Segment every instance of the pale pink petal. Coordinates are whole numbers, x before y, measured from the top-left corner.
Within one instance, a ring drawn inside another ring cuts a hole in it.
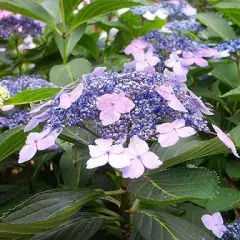
[[[182,55],[185,60],[185,58],[188,59],[193,59],[194,58],[194,54],[191,52],[183,52]]]
[[[99,167],[104,165],[108,163],[108,155],[106,154],[97,158],[91,158],[87,161],[87,165],[86,167],[87,169],[91,169]]]
[[[178,119],[172,122],[172,127],[176,129],[181,128],[185,126],[185,120],[183,119]]]
[[[149,64],[149,65],[153,66],[158,65],[156,64],[160,62],[160,59],[158,57],[154,56],[153,57],[153,53],[150,49],[145,55],[146,59]]]
[[[150,46],[149,45],[147,42],[146,42],[140,39],[136,39],[132,41],[132,44],[137,48],[142,50]]]
[[[213,226],[212,231],[215,236],[219,238],[222,238],[223,234],[224,236],[224,231],[222,231],[222,228],[218,226]]]
[[[137,154],[135,150],[135,149],[128,147],[130,148],[126,148],[125,150],[125,154],[131,159],[137,158]]]
[[[173,68],[176,62],[172,59],[169,59],[164,62],[164,63],[167,67],[172,68]]]
[[[217,212],[212,215],[212,220],[215,225],[222,225],[224,222],[220,212]]]
[[[92,158],[96,158],[101,156],[105,154],[107,152],[97,146],[91,145],[87,146],[89,147],[90,155]]]
[[[145,61],[145,54],[143,50],[140,51],[132,54],[133,56],[135,61],[140,62]]]
[[[195,61],[194,58],[183,58],[182,57],[181,62],[182,65],[187,67],[193,65]]]
[[[170,100],[168,102],[168,106],[173,109],[177,111],[186,112],[187,112],[186,108],[184,106],[177,98],[178,97],[172,96]]]
[[[118,169],[126,167],[130,165],[130,158],[125,154],[109,154],[109,163],[113,168],[117,168]]]
[[[136,71],[142,71],[149,66],[149,65],[147,61],[143,61],[141,62],[136,62]]]
[[[70,97],[68,93],[63,93],[60,97],[60,102],[58,107],[60,108],[67,109],[71,106],[72,103]]]
[[[212,230],[214,224],[212,218],[212,216],[207,214],[205,216],[204,214],[201,218],[202,221],[204,225],[208,230]]]
[[[163,86],[158,87],[155,89],[165,100],[169,100],[172,99],[172,95],[174,94],[173,90],[170,86],[166,86],[162,85]]]
[[[33,129],[39,125],[39,121],[37,117],[38,116],[34,117],[28,122],[29,123],[25,126],[24,131],[25,132],[27,132]]]
[[[195,58],[195,64],[199,66],[200,67],[207,67],[209,65],[207,61],[205,59],[201,58]]]
[[[191,5],[187,4],[188,5],[184,8],[183,9],[183,13],[187,16],[195,16],[197,13],[197,9],[192,7]]]
[[[158,138],[158,141],[162,147],[169,147],[175,145],[179,140],[179,138],[175,130],[173,131],[172,131],[168,133],[164,134],[160,134]]]
[[[44,150],[51,147],[51,146],[55,145],[55,140],[57,139],[53,137],[55,136],[49,135],[48,136],[42,139],[37,141],[37,149],[40,150]]]
[[[121,113],[127,113],[131,111],[135,106],[135,104],[128,98],[124,96],[125,97],[118,98],[120,99],[115,102],[114,103],[116,107],[116,110]]]
[[[233,142],[230,137],[226,134],[219,128],[216,126],[212,124],[213,127],[216,132],[218,137],[227,147],[231,149],[233,153],[236,157],[240,158],[240,157],[237,152],[236,148]]]
[[[109,148],[110,155],[111,154],[117,154],[124,153],[125,150],[124,149],[122,145],[120,144],[116,145],[114,145]]]
[[[21,163],[31,160],[34,155],[35,155],[37,151],[37,147],[36,144],[32,144],[30,145],[25,145],[21,150],[19,154],[19,158],[18,163]]]
[[[101,112],[100,115],[100,120],[101,120],[103,125],[106,126],[112,124],[116,122],[120,119],[121,115],[119,112],[117,112],[114,108],[110,108],[106,110]]]
[[[175,64],[173,68],[173,72],[177,75],[187,75],[188,71],[188,68],[184,66],[179,62]]]
[[[184,138],[191,136],[197,133],[196,132],[192,127],[184,127],[182,128],[176,129],[176,131],[179,137]]]
[[[161,164],[162,166],[162,161],[160,161],[158,156],[154,153],[150,151],[146,153],[142,156],[141,155],[141,160],[144,166],[149,169],[153,169],[158,168]]]
[[[95,142],[98,146],[100,149],[105,150],[109,148],[113,143],[113,140],[111,139],[99,139],[95,140]]]
[[[139,178],[142,174],[143,176],[144,170],[145,170],[143,165],[141,161],[140,160],[136,158],[137,159],[135,159],[131,161],[131,165],[127,167],[121,169],[123,177],[124,178],[132,178],[130,179]]]
[[[1,110],[4,111],[8,111],[14,108],[14,105],[4,105],[6,106],[2,106]]]
[[[83,85],[82,83],[80,84],[70,93],[69,92],[70,99],[72,103],[76,101],[82,94],[83,90]]]
[[[105,72],[106,68],[107,67],[98,67],[92,72],[91,76],[96,77],[100,76]]]
[[[173,123],[164,123],[156,126],[157,132],[163,134],[163,133],[167,133],[174,130],[174,128],[172,124]]]
[[[129,145],[129,148],[135,149],[133,150],[136,152],[137,156],[141,156],[143,155],[149,151],[149,147],[147,143],[143,140],[139,138],[139,137],[135,135],[136,136],[131,137]]]

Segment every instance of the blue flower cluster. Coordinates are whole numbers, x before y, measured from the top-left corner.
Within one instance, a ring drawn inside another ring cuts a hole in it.
[[[240,221],[235,222],[234,224],[226,226],[228,230],[229,231],[225,233],[221,239],[222,240],[240,240]]]
[[[53,86],[53,85],[42,78],[41,76],[37,75],[28,76],[26,75],[22,75],[24,76],[16,77],[11,76],[9,77],[4,77],[0,82],[0,86],[3,87],[9,91],[10,96],[12,96],[24,90],[30,89],[47,88]],[[9,111],[5,112],[2,113],[2,116],[0,116],[0,128],[11,128],[22,125],[29,123],[30,117],[28,110],[22,110],[14,108]]]
[[[8,16],[1,19],[0,20],[0,38],[8,40],[7,39],[12,35],[16,36],[20,38],[24,38],[30,35],[34,38],[38,38],[42,32],[42,24],[32,19],[23,16],[13,15],[12,16]]]
[[[53,84],[48,82],[39,75],[30,75],[32,76],[25,75],[21,75],[23,76],[15,77],[11,76],[5,77],[0,80],[0,86],[4,87],[5,88],[9,91],[10,95],[11,96],[24,90],[31,89],[35,89],[52,87],[54,85]]]
[[[158,73],[150,74],[130,70],[119,73],[114,70],[103,73],[99,76],[94,76],[91,74],[84,76],[83,84],[84,88],[82,95],[67,109],[59,108],[59,96],[56,97],[46,111],[34,117],[39,122],[47,120],[47,125],[51,130],[60,129],[69,126],[81,126],[86,120],[91,126],[101,138],[110,138],[120,141],[128,136],[137,135],[146,140],[156,137],[156,125],[163,121],[171,121],[182,118],[185,119],[186,125],[190,126],[199,131],[209,131],[205,117],[201,113],[185,84],[174,82],[170,83],[163,75]],[[100,112],[96,105],[96,99],[105,94],[111,94],[114,93],[125,93],[125,96],[132,100],[135,105],[134,109],[130,113],[122,114],[120,120],[108,126],[104,126],[99,119]],[[158,94],[155,89],[165,84],[168,85],[170,84],[174,91],[174,93],[188,111],[186,112],[181,112],[174,110],[168,106],[167,101]]]
[[[203,28],[198,22],[197,22],[193,20],[184,20],[180,21],[177,20],[170,22],[165,25],[166,28],[172,31],[180,32],[185,33],[194,32],[198,32],[204,29]]]
[[[236,52],[240,50],[240,38],[236,39],[233,39],[229,41],[225,41],[215,45],[217,50],[223,51],[227,50],[231,53],[232,53]]]

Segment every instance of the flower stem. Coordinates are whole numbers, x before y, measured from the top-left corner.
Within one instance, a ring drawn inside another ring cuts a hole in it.
[[[107,196],[119,195],[127,193],[126,192],[126,191],[122,189],[118,189],[120,190],[110,191],[106,191],[105,194]]]

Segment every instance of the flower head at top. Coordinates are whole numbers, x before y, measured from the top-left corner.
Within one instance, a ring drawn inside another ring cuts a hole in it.
[[[128,147],[125,152],[127,156],[129,156],[131,160],[131,165],[121,169],[124,178],[131,178],[131,179],[140,177],[144,172],[145,168],[150,169],[154,169],[159,167],[162,163],[159,159],[157,155],[149,150],[149,148],[148,144],[137,136],[135,134],[130,140],[129,146]]]
[[[89,145],[90,154],[91,158],[87,161],[87,169],[90,169],[102,166],[108,163],[113,167],[116,168],[122,168],[130,165],[130,158],[125,154],[125,150],[122,145],[122,144],[113,145],[113,140],[111,139],[98,139],[96,140],[95,141],[96,145]]]
[[[97,103],[96,101],[97,108],[101,111],[100,116],[100,121],[101,119],[103,125],[106,126],[114,123],[118,121],[123,113],[129,113],[133,109],[135,105],[129,98],[125,97],[125,93],[116,94],[118,93],[112,93],[114,94],[109,94],[101,95],[103,96],[97,98]]]
[[[192,127],[186,127],[185,124],[185,120],[183,119],[178,119],[171,123],[164,123],[156,126],[157,131],[159,134],[158,141],[162,147],[167,147],[175,145],[180,139],[181,138],[185,138],[193,135],[197,133],[196,132]]]
[[[36,154],[37,150],[44,150],[54,145],[57,137],[58,137],[59,133],[57,130],[51,131],[50,127],[49,129],[48,127],[47,129],[40,133],[30,133],[27,138],[26,143],[26,144],[21,150],[19,154],[19,158],[18,162],[21,163],[25,162],[29,160]]]
[[[175,95],[173,90],[171,86],[166,86],[162,85],[162,86],[156,88],[155,90],[167,101],[168,105],[168,106],[177,111],[183,112],[187,112],[186,108],[184,106],[178,99]]]
[[[204,225],[207,229],[212,231],[214,235],[220,238],[224,235],[224,233],[228,231],[228,229],[224,226],[223,219],[220,213],[218,212],[212,215],[208,215],[208,214],[202,216],[201,219]]]
[[[231,149],[232,153],[237,157],[240,158],[240,157],[237,152],[236,148],[233,142],[230,137],[226,134],[219,128],[216,126],[212,124],[213,127],[216,132],[218,137],[224,144],[227,148]]]

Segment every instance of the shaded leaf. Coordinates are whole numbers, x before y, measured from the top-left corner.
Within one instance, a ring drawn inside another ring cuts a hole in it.
[[[135,180],[130,184],[129,188],[129,192],[136,197],[149,202],[157,203],[159,202],[168,204],[174,202],[181,202],[186,200],[197,199],[206,199],[213,198],[217,189],[218,179],[215,173],[211,172],[207,169],[195,168],[192,169],[188,168],[175,168],[151,174],[151,173],[139,179]]]
[[[64,86],[73,82],[79,79],[85,74],[91,73],[92,69],[91,63],[88,60],[81,58],[77,59],[75,59],[66,64],[58,65],[52,67],[50,71],[50,81],[55,84],[59,86]]]
[[[228,92],[221,96],[223,98],[227,98],[227,97],[231,99],[239,100],[240,98],[240,87],[237,88],[232,90]]]
[[[208,240],[213,240],[213,238],[208,235],[205,231],[198,227],[182,219],[166,213],[158,211],[156,212],[149,210],[140,210],[134,214],[134,225],[142,236],[147,240],[199,240],[203,239]]]
[[[217,14],[212,12],[209,12],[205,13],[198,13],[197,15],[197,19],[202,23],[208,27],[208,28],[214,32],[220,37],[224,40],[230,40],[236,37],[234,32],[230,25],[229,25],[227,21]]]

